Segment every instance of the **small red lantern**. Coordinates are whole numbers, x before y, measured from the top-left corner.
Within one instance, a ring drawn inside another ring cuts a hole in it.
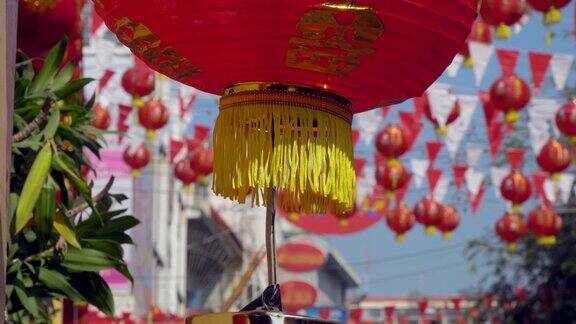
[[[454,230],[459,226],[460,222],[460,216],[458,212],[454,207],[450,206],[442,206],[441,210],[440,219],[436,227],[442,232],[443,239],[447,240],[451,238]]]
[[[569,147],[556,139],[550,139],[541,149],[537,157],[537,163],[543,170],[549,172],[553,181],[559,181],[559,173],[567,169],[570,165],[573,159],[572,153]]]
[[[561,217],[551,208],[541,205],[533,209],[529,214],[527,224],[528,228],[538,239],[538,244],[543,245],[554,245],[556,242],[556,237],[560,232],[563,222]]]
[[[137,61],[136,65],[126,70],[122,76],[121,83],[124,90],[133,97],[133,105],[136,107],[141,107],[144,103],[141,98],[151,94],[155,88],[155,76],[153,71],[145,67],[143,63]]]
[[[562,134],[570,138],[573,145],[576,145],[576,101],[573,100],[566,103],[557,111],[556,118],[556,124],[558,128]]]
[[[417,202],[413,210],[413,214],[414,214],[417,222],[425,226],[425,233],[428,235],[432,235],[436,233],[437,225],[439,224],[443,207],[439,203],[428,197],[426,197]]]
[[[403,165],[399,162],[395,163],[382,163],[377,166],[376,173],[376,179],[378,184],[384,189],[386,193],[392,193],[405,186],[410,178],[410,174]]]
[[[471,57],[468,43],[471,41],[483,43],[488,44],[492,43],[492,35],[490,25],[486,23],[482,18],[478,18],[474,23],[470,34],[467,39],[466,43],[460,52],[460,53],[464,58],[464,66],[468,68],[473,68],[473,61]]]
[[[393,160],[397,158],[403,154],[408,150],[409,146],[409,139],[404,129],[400,126],[396,124],[390,124],[383,129],[377,134],[376,139],[376,148],[381,155],[388,159]]]
[[[526,225],[520,216],[514,213],[506,212],[497,222],[495,225],[495,230],[496,234],[502,241],[506,242],[508,251],[512,252],[516,251],[517,247],[517,241],[521,238],[526,234]]]
[[[530,181],[519,169],[514,170],[508,175],[503,179],[500,185],[500,191],[502,195],[506,200],[510,201],[513,205],[513,209],[518,212],[522,211],[521,210],[521,204],[528,200],[531,196],[532,190]]]
[[[511,26],[519,22],[522,17],[527,11],[527,5],[526,0],[483,0],[480,9],[480,14],[487,23],[495,27],[495,36],[498,38],[504,38],[506,39],[511,37]]]
[[[211,148],[206,145],[202,145],[193,151],[191,154],[192,167],[201,175],[206,176],[212,173],[213,167],[213,152]]]
[[[530,90],[528,84],[522,79],[514,74],[503,76],[492,84],[490,91],[490,98],[491,102],[497,110],[503,111],[506,115],[506,121],[510,122],[514,122],[519,119],[518,111],[522,110],[527,105],[530,100],[531,96]]]
[[[130,146],[124,150],[123,157],[124,161],[127,165],[131,167],[133,176],[137,178],[140,174],[140,170],[148,165],[150,161],[151,155],[150,151],[146,145],[142,144],[135,150],[131,150]]]
[[[569,4],[571,0],[528,0],[528,2],[532,8],[543,13],[544,13],[543,22],[546,25],[557,23],[561,21],[561,14],[560,9],[564,7]]]
[[[91,111],[93,116],[90,122],[90,125],[96,128],[103,130],[107,130],[110,125],[111,121],[111,117],[109,112],[107,108],[104,107],[99,104],[96,104],[92,109]]]
[[[425,98],[423,107],[424,109],[424,113],[428,120],[432,122],[435,128],[437,134],[443,136],[447,135],[448,130],[447,126],[453,123],[459,118],[461,111],[459,100],[456,100],[452,109],[446,121],[446,125],[442,126],[441,127],[437,120],[432,114],[432,110],[427,96],[425,94],[424,98]]]
[[[155,136],[155,131],[165,126],[168,121],[169,115],[169,111],[162,103],[159,99],[153,99],[146,102],[142,105],[138,111],[139,122],[143,127],[147,129],[147,138],[152,140]]]
[[[174,167],[174,174],[184,185],[184,190],[189,190],[191,184],[197,180],[199,175],[197,171],[193,168],[192,163],[189,159],[185,158],[176,163]]]
[[[415,223],[415,218],[410,210],[404,203],[400,203],[393,209],[388,211],[386,218],[386,222],[388,226],[396,235],[396,239],[399,241],[405,240],[405,233],[409,231],[413,227]]]

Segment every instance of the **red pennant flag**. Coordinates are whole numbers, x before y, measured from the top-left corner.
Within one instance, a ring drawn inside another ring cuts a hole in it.
[[[196,94],[191,95],[188,101],[186,103],[183,96],[180,92],[178,95],[180,111],[180,119],[184,119],[190,108],[194,102],[196,100],[197,96]]]
[[[353,146],[354,148],[359,140],[360,136],[360,131],[357,129],[352,129],[352,140]]]
[[[391,108],[391,106],[386,106],[381,108],[381,114],[383,119],[386,120],[388,115]]]
[[[419,121],[424,113],[426,105],[429,105],[428,97],[426,93],[423,94],[423,95],[419,97],[415,97],[413,100],[414,112],[415,117],[414,119]]]
[[[517,64],[519,57],[519,50],[503,49],[497,49],[497,55],[500,65],[503,76],[508,76],[514,74]]]
[[[428,301],[425,299],[423,299],[418,302],[418,306],[419,312],[421,316],[424,316],[428,307]]]
[[[199,141],[202,142],[206,139],[210,132],[210,128],[204,125],[199,124],[195,124],[197,125],[194,125],[194,138]]]
[[[547,53],[529,52],[529,58],[533,84],[536,92],[539,92],[541,85],[547,70],[549,66],[552,55]]]
[[[423,126],[421,122],[417,122],[414,118],[414,113],[402,111],[399,114],[399,118],[402,126],[406,132],[408,139],[409,143],[409,147],[412,147],[419,135]]]
[[[494,121],[488,128],[488,137],[490,148],[491,156],[493,160],[496,159],[499,149],[504,138],[504,128],[507,126],[503,122],[499,121]]]
[[[433,166],[435,162],[442,147],[442,142],[437,141],[433,140],[430,140],[426,141],[426,146],[428,157],[429,162],[431,167]]]
[[[458,191],[460,191],[465,179],[465,174],[467,170],[467,165],[463,164],[455,164],[452,166],[454,177],[455,185]]]
[[[356,174],[357,177],[361,175],[362,172],[367,161],[365,160],[367,159],[359,158],[355,158],[354,161],[354,166]]]
[[[524,158],[525,152],[525,150],[520,148],[508,148],[506,152],[506,157],[512,169],[519,169],[521,166]]]
[[[389,322],[391,322],[393,320],[393,316],[395,311],[395,307],[393,306],[389,306],[385,307],[386,320]]]
[[[414,115],[415,114],[411,112],[402,111],[398,112],[398,113],[401,124],[407,126],[410,130],[411,128],[411,127],[415,122]]]
[[[395,193],[396,203],[399,204],[403,201],[410,187],[412,176],[411,174],[408,174],[408,180],[407,180],[405,185],[397,190],[396,191]]]
[[[104,73],[103,75],[100,79],[98,83],[98,93],[102,92],[105,88],[107,84],[114,74],[115,72],[112,70],[107,69]]]
[[[184,145],[185,144],[183,140],[171,139],[170,140],[170,148],[169,146],[170,153],[169,151],[170,157],[170,162],[174,164],[174,160],[180,151],[183,149]]]
[[[117,123],[118,137],[119,144],[123,141],[124,133],[128,131],[129,127],[127,123],[128,116],[129,116],[132,110],[132,106],[125,105],[121,104],[119,104],[119,111]]]
[[[484,183],[482,183],[479,190],[475,198],[469,191],[469,199],[471,206],[471,211],[473,215],[476,215],[477,213],[485,192],[485,188]]]
[[[94,36],[95,34],[103,23],[103,19],[99,16],[95,9],[93,7],[91,14],[91,18],[92,22],[91,27],[90,33],[91,31],[91,36]]]
[[[436,169],[432,167],[431,167],[427,169],[427,174],[429,189],[429,193],[432,195],[434,192],[440,178],[441,178],[443,171],[440,169]]]
[[[188,154],[191,154],[197,150],[195,149],[197,149],[202,146],[202,141],[195,138],[189,138],[184,141],[186,141],[186,145],[188,150]]]
[[[538,171],[533,173],[532,174],[532,181],[535,189],[535,193],[537,198],[546,199],[545,191],[544,189],[544,185],[546,180],[549,176],[547,172]]]
[[[499,111],[495,109],[494,105],[491,103],[490,96],[489,92],[485,91],[480,91],[479,94],[482,103],[485,116],[486,125],[487,127],[492,124],[493,121],[497,119],[499,112]]]

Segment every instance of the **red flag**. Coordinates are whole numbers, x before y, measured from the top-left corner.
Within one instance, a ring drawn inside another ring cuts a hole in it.
[[[441,142],[434,140],[430,140],[426,141],[426,146],[428,157],[429,162],[431,167],[433,166],[435,162],[442,147],[442,142]]]
[[[360,131],[357,129],[352,129],[352,139],[353,147],[355,147],[360,137]]]
[[[458,191],[460,191],[461,187],[464,182],[466,172],[468,167],[464,164],[455,164],[452,166],[454,177],[455,185]]]
[[[132,110],[132,106],[125,105],[123,104],[119,104],[119,111],[117,123],[118,136],[118,140],[120,144],[121,143],[124,136],[124,133],[128,131],[129,127],[127,123],[128,116],[129,116]]]
[[[487,127],[492,124],[493,121],[498,117],[499,111],[495,109],[494,105],[491,103],[490,96],[489,92],[485,91],[480,91],[479,94],[482,103],[485,116],[486,125]]]
[[[98,30],[103,23],[103,19],[99,16],[95,9],[93,8],[91,13],[91,17],[92,21],[91,28],[90,33],[91,31],[91,36],[95,36],[94,35]]]
[[[533,84],[536,92],[539,92],[541,85],[547,70],[549,66],[552,55],[548,53],[529,52],[529,58]]]
[[[540,171],[539,171],[532,173],[532,181],[535,188],[535,193],[537,198],[546,199],[546,197],[544,187],[546,179],[549,177],[548,173]]]
[[[512,169],[519,169],[521,166],[524,158],[525,152],[525,150],[521,148],[508,148],[506,152],[506,157]]]
[[[169,146],[170,153],[169,151],[170,157],[170,162],[174,164],[174,160],[178,154],[183,148],[184,146],[184,140],[170,139],[170,148]]]
[[[488,137],[492,159],[494,160],[497,156],[499,149],[504,138],[505,124],[500,121],[494,121],[488,128]]]
[[[414,113],[402,111],[398,113],[401,123],[402,127],[406,130],[410,148],[413,145],[418,137],[420,132],[422,128],[422,122],[417,122],[414,118]]]
[[[367,161],[365,160],[367,159],[359,158],[355,158],[354,161],[354,166],[357,178],[361,174]]]
[[[497,49],[497,55],[503,76],[508,76],[514,74],[519,57],[519,50],[503,49]]]
[[[469,199],[471,207],[471,211],[474,216],[476,214],[478,210],[485,193],[485,188],[484,183],[482,183],[479,190],[477,195],[474,197],[469,191]]]
[[[440,178],[441,178],[443,171],[440,169],[436,169],[432,167],[429,167],[427,171],[427,175],[429,188],[429,194],[433,194]]]
[[[210,128],[204,125],[199,124],[195,124],[197,125],[194,125],[194,138],[199,141],[202,142],[206,139],[210,132]]]
[[[419,312],[421,316],[424,316],[428,307],[428,301],[425,299],[423,299],[418,302],[418,306]]]
[[[187,102],[184,99],[183,95],[180,92],[178,95],[180,111],[180,119],[184,119],[191,106],[192,106],[197,97],[197,93],[190,96]]]
[[[391,106],[385,106],[381,108],[381,114],[383,119],[386,120],[388,115],[391,108]]]
[[[454,296],[456,297],[453,297],[451,301],[452,301],[454,309],[457,315],[458,314],[460,313],[461,307],[462,297],[458,296]]]
[[[410,187],[410,183],[412,178],[412,174],[408,174],[408,180],[407,180],[405,185],[397,190],[395,193],[396,203],[399,204],[404,200],[404,198],[408,191]]]
[[[115,73],[113,70],[107,69],[99,80],[98,85],[98,91],[99,93],[103,91],[105,88],[107,84],[114,74]]]
[[[388,321],[392,321],[395,310],[395,307],[393,306],[389,306],[385,307],[386,320]]]

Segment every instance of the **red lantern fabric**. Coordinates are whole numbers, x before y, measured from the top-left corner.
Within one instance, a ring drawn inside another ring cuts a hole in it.
[[[382,163],[377,166],[376,173],[376,178],[377,182],[387,193],[391,193],[396,191],[405,186],[410,179],[410,174],[402,164],[398,162],[399,163]]]
[[[213,167],[213,152],[211,148],[206,145],[203,145],[194,150],[191,154],[192,167],[201,175],[206,176],[212,173]]]
[[[356,216],[357,207],[355,205],[353,209],[351,212],[343,213],[338,213],[333,215],[335,216],[338,221],[338,225],[342,227],[346,227],[349,225],[349,221],[351,218]]]
[[[399,241],[405,240],[405,234],[414,226],[415,222],[415,218],[410,209],[403,203],[399,203],[395,208],[388,211],[386,218],[386,222],[388,226],[396,235],[396,239]]]
[[[496,27],[495,35],[499,38],[510,38],[511,34],[510,26],[511,26],[519,22],[522,17],[527,11],[527,5],[526,0],[483,0],[480,9],[480,16],[489,24]]]
[[[147,137],[152,140],[155,136],[155,131],[165,126],[168,121],[169,115],[169,111],[162,103],[159,99],[153,99],[146,102],[142,106],[138,111],[139,122],[143,127],[147,129]]]
[[[551,139],[542,147],[537,157],[537,162],[540,167],[545,171],[549,172],[552,176],[552,180],[558,180],[558,173],[559,173],[565,170],[570,166],[573,159],[572,153],[569,147],[556,139]]]
[[[513,208],[517,211],[521,211],[521,204],[528,200],[530,198],[532,191],[531,184],[528,178],[519,170],[514,170],[503,179],[500,185],[500,191],[503,197],[504,198],[509,201],[513,204]]]
[[[390,124],[383,129],[377,134],[376,139],[376,148],[379,153],[383,156],[389,159],[395,159],[404,154],[408,150],[410,143],[409,139],[404,128],[397,124]]]
[[[530,100],[531,96],[530,90],[528,84],[521,78],[514,74],[503,76],[492,84],[490,91],[490,99],[495,109],[502,111],[506,114],[506,120],[509,122],[515,122],[519,117],[517,112],[521,110],[527,105]]]
[[[121,83],[124,90],[133,97],[133,106],[140,107],[143,103],[141,98],[151,94],[155,88],[155,76],[153,71],[143,66],[137,62],[137,64],[124,72],[122,76]]]
[[[495,232],[498,237],[507,244],[507,248],[509,252],[514,252],[517,248],[517,241],[521,238],[526,234],[526,225],[524,221],[516,213],[507,212],[495,223]]]
[[[425,115],[430,122],[434,125],[436,130],[439,135],[446,135],[447,131],[446,127],[454,122],[459,118],[461,111],[459,100],[456,101],[446,121],[446,125],[441,128],[436,118],[432,114],[432,110],[428,99],[425,94],[424,98],[426,98],[423,106]]]
[[[150,161],[151,155],[150,151],[146,145],[143,144],[134,150],[129,147],[126,148],[123,153],[123,159],[126,164],[131,167],[133,176],[137,178],[140,174],[140,170],[148,165]]]
[[[457,210],[452,206],[442,206],[441,210],[440,219],[436,227],[442,232],[443,239],[450,239],[454,230],[459,226],[460,222],[460,216]]]
[[[468,37],[466,43],[460,52],[460,53],[464,58],[464,66],[468,68],[473,68],[473,62],[471,57],[468,43],[472,41],[481,43],[488,44],[492,43],[492,35],[490,25],[486,23],[483,19],[479,18],[473,24],[471,32]]]
[[[428,235],[432,235],[436,233],[437,227],[440,221],[443,207],[439,203],[428,197],[426,197],[417,202],[413,210],[413,214],[414,214],[417,222],[425,226],[425,233]]]
[[[109,112],[108,109],[99,104],[96,104],[92,109],[92,118],[90,122],[90,125],[94,127],[102,130],[106,130],[109,128],[111,121],[111,117]]]
[[[561,22],[561,14],[559,9],[564,7],[569,4],[571,0],[528,0],[528,2],[532,8],[536,10],[544,13],[544,17],[543,21],[545,25],[549,25],[555,23]]]
[[[199,175],[198,171],[193,167],[192,163],[189,159],[185,158],[176,163],[174,167],[174,174],[184,185],[185,189],[189,188],[189,186],[197,180]]]
[[[562,134],[570,138],[573,145],[576,145],[576,101],[572,100],[564,104],[557,112],[555,120],[558,128]]]
[[[538,239],[538,244],[543,245],[554,245],[556,242],[556,237],[560,232],[563,222],[561,217],[556,213],[554,209],[541,205],[535,208],[529,213],[527,223],[528,228]]]

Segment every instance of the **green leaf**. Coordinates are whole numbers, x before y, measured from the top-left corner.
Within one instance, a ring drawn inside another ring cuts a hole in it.
[[[114,316],[114,299],[111,291],[108,285],[100,275],[96,273],[85,273],[85,274],[74,276],[72,280],[75,285],[84,297],[86,301],[97,308],[108,316]]]
[[[122,260],[124,252],[120,244],[114,240],[102,239],[83,239],[82,241],[87,248],[91,248],[105,253],[109,255],[109,256],[118,260]]]
[[[115,268],[117,271],[124,275],[125,278],[128,279],[133,285],[134,281],[133,278],[129,270],[127,265],[124,263],[118,264]]]
[[[44,135],[44,139],[47,140],[53,139],[56,132],[60,123],[60,110],[55,106],[51,109],[51,113],[49,117],[45,127],[43,131]]]
[[[118,218],[112,219],[104,224],[104,225],[101,229],[96,232],[98,233],[120,232],[124,232],[134,227],[141,222],[133,216],[123,216]]]
[[[56,231],[70,244],[76,248],[81,249],[81,246],[77,239],[75,231],[73,225],[68,217],[61,212],[58,212],[53,222],[53,226]]]
[[[82,249],[70,248],[66,254],[62,263],[63,266],[73,271],[86,271],[95,272],[115,267],[119,261],[113,259],[103,252],[93,249],[86,248]]]
[[[57,98],[61,99],[65,98],[70,95],[81,89],[86,85],[94,80],[95,79],[87,78],[83,78],[81,79],[75,80],[71,82],[63,87],[55,91],[54,92]]]
[[[43,92],[47,87],[62,61],[67,45],[67,41],[63,40],[53,47],[49,52],[40,71],[28,89],[28,94],[34,94],[39,92]]]
[[[107,239],[115,241],[119,243],[120,244],[134,244],[134,243],[131,237],[125,233],[121,232],[111,232],[113,233],[99,234],[94,234],[90,233],[86,235],[86,238],[97,239]]]
[[[90,207],[93,207],[91,193],[91,189],[85,181],[77,174],[76,169],[75,162],[65,154],[55,154],[53,161],[53,164],[56,169],[63,172],[75,188],[80,194],[84,200],[88,203]]]
[[[85,103],[84,107],[86,110],[90,110],[93,106],[95,102],[96,98],[96,94],[94,93],[93,93],[89,100]]]
[[[39,309],[37,301],[34,297],[28,296],[28,294],[23,289],[18,286],[14,286],[14,290],[17,296],[21,303],[29,313],[31,313],[35,318],[39,318],[40,317],[39,313]]]
[[[49,177],[45,184],[42,187],[39,199],[35,206],[34,213],[34,217],[39,233],[44,236],[48,236],[52,231],[54,219],[56,212],[56,183]]]
[[[101,212],[99,217],[95,213],[91,214],[88,218],[79,223],[76,227],[76,232],[81,236],[86,233],[94,233],[101,229],[103,225],[101,224],[108,222],[112,218],[124,214],[126,211],[126,209],[119,210],[107,212]],[[97,203],[96,208],[101,211],[105,210],[107,209],[101,208],[101,204],[107,200],[104,198]]]
[[[19,195],[18,194],[13,192],[12,194],[11,192],[9,198],[10,218],[13,218],[18,204],[19,199]]]
[[[71,299],[77,301],[85,301],[85,299],[78,291],[78,290],[71,285],[68,278],[59,272],[42,267],[39,268],[38,277],[40,281],[44,283],[47,287],[61,292]]]
[[[54,79],[52,83],[51,88],[55,90],[59,89],[66,85],[71,79],[73,75],[76,65],[72,63],[68,63],[67,65],[62,68],[58,74]]]
[[[52,159],[52,150],[50,143],[46,143],[37,155],[24,184],[16,211],[15,224],[15,232],[17,233],[21,231],[32,217],[32,212],[40,195],[42,186],[45,182],[49,172]]]

